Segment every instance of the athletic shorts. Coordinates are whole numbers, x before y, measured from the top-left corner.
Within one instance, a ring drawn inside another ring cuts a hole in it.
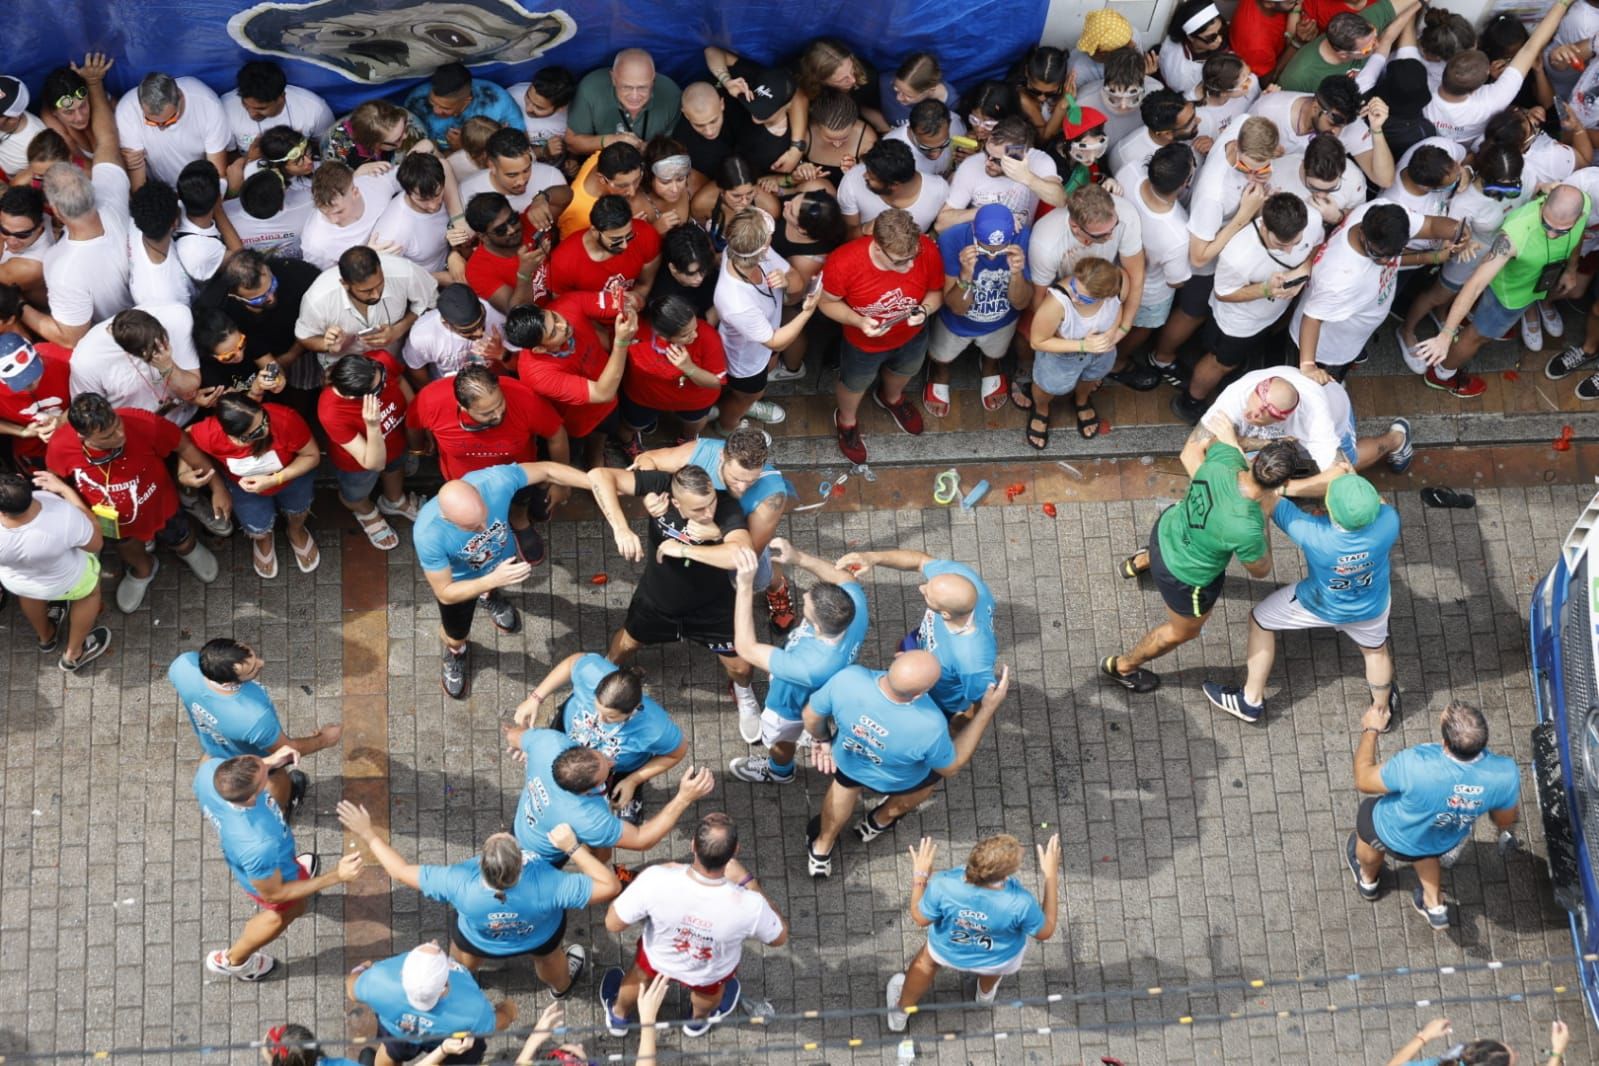
[[[1214,274],[1199,275],[1195,274],[1177,290],[1175,298],[1175,308],[1195,319],[1206,319],[1209,315],[1209,300],[1214,287]]]
[[[1011,959],[981,967],[970,967],[957,965],[949,962],[940,955],[930,939],[926,945],[929,954],[935,963],[946,969],[983,976],[998,976],[1011,975],[1019,972],[1025,958],[1029,941],[1024,941],[1021,948]]]
[[[401,1038],[387,1031],[380,1022],[377,1027],[377,1035],[389,1057],[394,1061],[400,1063],[408,1062],[439,1046],[449,1034],[428,1041],[416,1042]],[[485,1057],[488,1045],[484,1039],[478,1038],[468,1051],[455,1055],[446,1056],[443,1062],[455,1064],[480,1064]]]
[[[1393,850],[1382,842],[1375,829],[1373,813],[1379,797],[1372,796],[1364,798],[1357,812],[1356,834],[1358,838],[1372,848],[1402,862],[1415,862],[1421,859],[1437,856],[1413,856]]]
[[[1324,628],[1331,628],[1348,635],[1358,645],[1366,649],[1373,650],[1386,645],[1389,632],[1389,609],[1385,607],[1381,615],[1365,621],[1340,623],[1327,621],[1312,613],[1297,599],[1296,586],[1282,586],[1254,606],[1252,618],[1264,631],[1275,632]]]
[[[660,972],[649,959],[641,939],[637,944],[634,963],[644,974],[647,981],[652,980]],[[727,980],[737,974],[736,967],[713,984],[705,985],[684,985],[690,992],[709,997],[719,995]],[[668,974],[669,979],[677,981]]]
[[[943,779],[935,772],[931,773],[923,780],[917,784],[908,788],[895,790],[883,790],[856,780],[835,767],[833,778],[835,782],[846,788],[868,791],[885,796],[907,795],[935,785]]]
[[[646,603],[635,592],[624,623],[624,631],[641,645],[669,644],[684,641],[699,644],[722,656],[736,657],[733,647],[733,598],[730,594],[724,599],[703,606],[686,615],[670,615]]]
[[[464,952],[483,958],[501,959],[529,955],[536,957],[546,957],[560,948],[563,942],[567,924],[567,915],[563,911],[558,928],[552,936],[539,946],[529,949],[502,953],[486,950],[475,945],[466,939],[459,929],[460,919],[452,907],[448,923],[450,943]]]
[[[1219,574],[1207,585],[1200,587],[1190,585],[1176,577],[1167,567],[1159,551],[1158,520],[1148,542],[1150,570],[1160,595],[1167,607],[1180,616],[1198,618],[1206,616],[1220,598],[1225,580],[1225,572]]]
[[[302,904],[304,899],[276,903],[267,901],[253,893],[245,892],[262,909],[276,913],[284,913]],[[310,875],[309,870],[302,864],[297,863],[297,876],[291,879],[295,881],[306,880]]]
[[[1013,321],[990,332],[976,336],[966,336],[954,333],[945,325],[941,317],[934,320],[927,352],[928,357],[938,364],[947,364],[953,362],[971,345],[975,345],[983,356],[992,359],[1003,358],[1016,332],[1017,323]]]
[[[759,396],[767,388],[769,367],[764,365],[758,373],[740,377],[728,376],[725,381],[725,389],[742,394]]]
[[[761,742],[768,747],[780,742],[796,742],[805,728],[802,720],[786,718],[769,707],[763,710],[761,717],[762,728]]]
[[[1265,355],[1269,358],[1280,350],[1280,340],[1274,348],[1270,328],[1248,337],[1236,338],[1224,333],[1212,318],[1206,320],[1202,328],[1201,338],[1206,351],[1213,355],[1222,366],[1232,369],[1242,365],[1253,356]]]

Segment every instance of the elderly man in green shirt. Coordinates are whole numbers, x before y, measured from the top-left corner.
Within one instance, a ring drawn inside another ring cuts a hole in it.
[[[673,132],[679,116],[680,90],[670,78],[657,73],[653,59],[644,49],[632,48],[619,51],[610,68],[592,71],[580,81],[568,111],[568,128],[564,137],[567,150],[574,158],[583,158],[618,140],[630,143],[642,151],[649,138]]]
[[[1454,300],[1439,334],[1421,343],[1405,356],[1412,369],[1425,375],[1425,384],[1463,398],[1475,398],[1487,390],[1484,380],[1462,369],[1486,341],[1504,336],[1524,314],[1538,314],[1534,304],[1547,297],[1559,299],[1574,296],[1582,284],[1577,267],[1586,223],[1594,206],[1588,194],[1571,185],[1561,184],[1508,214],[1490,248]]]
[[[1197,464],[1185,457],[1192,481],[1184,500],[1160,514],[1146,548],[1121,562],[1120,572],[1125,579],[1151,572],[1168,614],[1167,620],[1147,633],[1128,654],[1107,656],[1100,664],[1100,673],[1133,693],[1151,693],[1161,685],[1159,675],[1141,665],[1197,638],[1222,592],[1226,569],[1234,553],[1251,576],[1264,578],[1272,569],[1266,517],[1281,498],[1280,487],[1288,481],[1298,464],[1296,445],[1287,439],[1267,443],[1250,462],[1240,449],[1231,424],[1196,431],[1218,436]]]

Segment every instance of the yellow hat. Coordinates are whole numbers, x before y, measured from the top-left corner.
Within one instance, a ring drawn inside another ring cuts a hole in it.
[[[1103,8],[1089,13],[1085,18],[1082,32],[1077,45],[1078,50],[1091,55],[1115,50],[1131,44],[1133,40],[1133,30],[1126,18],[1114,10]]]

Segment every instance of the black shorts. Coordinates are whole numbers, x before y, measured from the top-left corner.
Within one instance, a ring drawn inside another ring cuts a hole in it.
[[[647,432],[654,429],[663,411],[636,403],[623,392],[619,398],[618,409],[621,413],[621,419],[629,429]],[[691,423],[701,421],[709,415],[710,406],[698,409],[668,412],[683,422]]]
[[[636,593],[630,603],[624,625],[625,632],[641,645],[656,645],[687,641],[699,644],[722,656],[737,657],[733,647],[733,599],[732,595],[697,608],[685,614],[668,614],[647,603]]]
[[[399,1038],[385,1029],[380,1021],[377,1028],[377,1038],[381,1040],[384,1049],[393,1061],[403,1063],[415,1059],[439,1046],[446,1037],[419,1042],[415,1042]],[[454,1064],[479,1064],[485,1059],[488,1044],[483,1038],[477,1038],[469,1050],[459,1054],[446,1056],[443,1062]]]
[[[728,390],[747,395],[760,395],[767,388],[769,367],[764,367],[756,374],[744,377],[736,377],[730,376],[726,378],[725,385]]]
[[[1174,307],[1192,318],[1203,319],[1209,318],[1209,299],[1214,286],[1214,275],[1194,275],[1177,290]]]
[[[479,597],[474,597],[461,602],[447,604],[439,601],[441,627],[450,640],[463,641],[469,638]]]
[[[1208,584],[1202,587],[1192,586],[1178,579],[1166,566],[1159,550],[1158,518],[1148,543],[1150,570],[1161,597],[1167,607],[1180,616],[1198,618],[1206,615],[1220,598],[1225,580],[1225,573],[1220,574]]]
[[[1203,324],[1201,338],[1206,351],[1213,355],[1222,366],[1230,369],[1237,368],[1253,357],[1269,351],[1272,330],[1268,329],[1249,337],[1237,338],[1225,334],[1216,324],[1212,317]]]
[[[891,791],[883,791],[854,779],[835,766],[833,777],[834,781],[846,788],[858,789],[875,792],[881,795],[894,796],[910,794],[937,784],[943,778],[935,772],[929,774],[927,778],[911,788]]]
[[[459,926],[460,922],[459,916],[451,907],[448,918],[449,939],[452,945],[464,952],[483,958],[501,959],[529,955],[541,958],[550,955],[561,947],[567,927],[567,915],[563,911],[558,928],[552,936],[539,946],[526,950],[501,953],[487,951],[476,946],[465,939],[460,932]]]
[[[1357,811],[1356,832],[1359,839],[1374,849],[1402,862],[1416,862],[1420,858],[1428,858],[1436,856],[1413,856],[1392,850],[1381,841],[1375,829],[1373,813],[1379,797],[1372,796],[1364,798]]]

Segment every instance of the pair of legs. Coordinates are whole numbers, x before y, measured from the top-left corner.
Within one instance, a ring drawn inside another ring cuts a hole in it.
[[[75,663],[84,651],[84,640],[93,628],[102,606],[102,598],[98,582],[95,580],[88,594],[70,602],[66,623],[66,638],[62,647],[64,658]],[[17,597],[19,609],[35,630],[41,644],[48,644],[59,636],[59,628],[48,619],[48,601],[19,596]],[[94,571],[97,576],[99,571],[96,564]]]
[[[571,972],[566,956],[560,949],[564,938],[564,920],[561,930],[550,943],[532,953],[535,973],[556,996],[563,996],[568,992],[575,979]],[[450,939],[449,955],[475,975],[480,967],[491,957],[475,954],[463,946],[453,934]]]
[[[641,640],[632,635],[625,626],[613,635],[605,657],[617,665],[625,665],[640,647],[652,644],[669,642],[660,640]],[[722,651],[713,647],[729,679],[736,685],[747,688],[753,680],[753,666],[729,651]],[[692,639],[686,633],[673,639]],[[731,644],[731,638],[726,643]]]
[[[839,835],[859,802],[862,786],[854,784],[844,785],[835,777],[823,798],[818,833],[810,845],[816,856],[825,856],[831,853]],[[938,782],[934,781],[911,791],[888,795],[877,810],[873,821],[882,828],[890,825],[913,810],[931,796]]]
[[[307,572],[315,569],[320,560],[319,552],[306,524],[314,492],[313,475],[304,475],[285,484],[271,495],[247,491],[234,481],[228,483],[235,517],[241,529],[252,542],[253,563],[257,573],[265,578],[276,577],[278,569],[274,540],[274,529],[277,517],[283,517],[289,542],[301,570]]]
[[[646,970],[636,960],[623,979],[612,1011],[618,1018],[625,1019],[631,1017],[634,1012],[641,989],[652,980],[654,975]],[[699,987],[689,986],[692,1018],[707,1019],[722,1000],[726,979],[714,986]]]
[[[717,431],[724,436],[738,428],[741,420],[765,394],[767,372],[763,369],[759,374],[747,378],[735,379],[730,378],[724,387],[718,403]]]
[[[151,577],[155,566],[155,558],[147,548],[143,539],[136,537],[124,537],[116,541],[117,554],[127,568],[129,575],[142,580]],[[168,544],[179,558],[189,557],[200,546],[191,526],[184,521],[181,538],[169,544],[161,536],[174,527],[171,522],[156,538],[156,544]]]
[[[1090,381],[1080,379],[1070,392],[1079,423],[1079,432],[1086,440],[1098,435],[1099,417],[1091,398],[1101,385],[1101,380]],[[1034,408],[1027,430],[1028,443],[1038,448],[1046,446],[1052,403],[1055,395],[1041,388],[1036,380],[1030,385]],[[1034,422],[1043,423],[1043,433],[1037,431]]]
[[[1315,618],[1293,599],[1293,586],[1284,586],[1269,596],[1251,613],[1247,650],[1247,663],[1244,696],[1249,703],[1259,706],[1264,700],[1266,683],[1274,663],[1277,644],[1276,633],[1281,630],[1312,628],[1316,622],[1346,632],[1361,650],[1364,660],[1366,679],[1372,695],[1372,707],[1390,709],[1394,674],[1393,662],[1387,638],[1387,611],[1379,618],[1367,622],[1336,625]],[[1266,618],[1273,628],[1267,629],[1261,625],[1257,613]]]
[[[860,405],[868,389],[878,380],[878,398],[887,406],[896,406],[904,402],[904,388],[924,364],[928,341],[928,332],[925,327],[899,347],[880,352],[867,352],[857,348],[846,339],[841,342],[841,362],[839,378],[835,387],[836,417],[839,427],[852,427],[856,424]]]
[[[933,958],[929,949],[925,943],[905,972],[905,979],[898,1002],[898,1008],[902,1011],[916,1005],[931,987],[940,966]],[[979,995],[986,998],[992,995],[1003,975],[999,974],[978,975],[977,982]]]
[[[1209,300],[1214,284],[1214,274],[1195,274],[1177,290],[1171,310],[1159,333],[1151,360],[1154,365],[1164,368],[1174,366],[1180,350],[1210,317]]]
[[[930,327],[932,331],[928,346],[927,381],[922,404],[930,416],[941,417],[947,415],[951,406],[949,393],[950,367],[968,348],[975,347],[979,353],[982,379],[979,392],[987,409],[996,409],[1004,403],[1004,393],[1000,390],[995,401],[988,400],[990,393],[1000,389],[1003,378],[1000,362],[1016,332],[1016,323],[1012,322],[989,333],[972,336],[956,334],[947,327],[940,318]]]
[[[1153,660],[1198,637],[1210,615],[1213,604],[1202,604],[1202,613],[1195,614],[1177,610],[1163,599],[1167,616],[1166,621],[1152,629],[1127,653],[1115,657],[1115,667],[1122,675],[1131,674],[1144,663]],[[1140,573],[1150,570],[1153,561],[1147,548],[1133,557],[1133,567]]]
[[[230,966],[243,966],[253,955],[284,934],[292,923],[305,914],[308,906],[308,899],[299,899],[281,909],[274,909],[264,906],[247,921],[238,938],[227,951],[227,961]]]
[[[356,517],[363,530],[374,545],[382,550],[391,550],[399,545],[399,538],[371,497],[373,487],[381,487],[381,502],[384,512],[405,514],[408,510],[414,521],[413,503],[404,487],[404,456],[380,471],[337,471],[340,503]]]
[[[1363,800],[1358,812],[1355,835],[1355,857],[1360,869],[1360,879],[1368,885],[1375,885],[1378,881],[1387,856],[1391,853],[1396,860],[1410,863],[1416,872],[1421,888],[1424,906],[1431,910],[1443,906],[1441,887],[1442,865],[1439,856],[1412,856],[1392,853],[1373,844],[1380,841],[1372,821],[1376,798],[1369,797]]]
[[[1054,398],[1069,395],[1076,410],[1079,434],[1089,440],[1099,433],[1099,416],[1091,401],[1092,396],[1117,361],[1117,353],[1113,350],[1102,353],[1070,354],[1035,352],[1030,393],[1031,411],[1025,433],[1028,445],[1040,450],[1048,444],[1050,409]]]

